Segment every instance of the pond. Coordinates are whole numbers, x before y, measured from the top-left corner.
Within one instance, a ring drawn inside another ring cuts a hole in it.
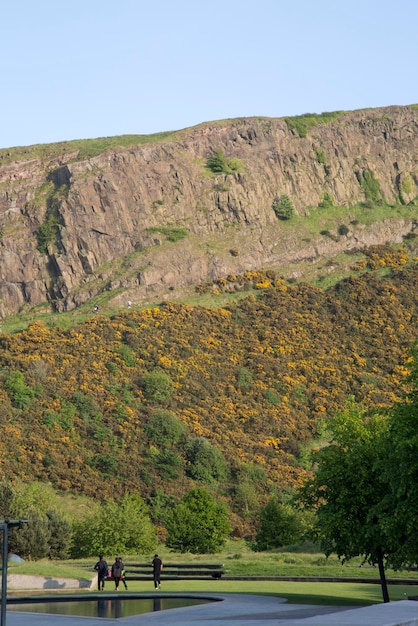
[[[116,619],[156,611],[193,606],[211,602],[212,600],[203,598],[181,597],[156,597],[144,598],[110,597],[102,596],[95,599],[55,600],[48,601],[33,599],[29,602],[8,602],[7,611],[32,612],[48,614],[70,615],[84,617],[99,617]]]

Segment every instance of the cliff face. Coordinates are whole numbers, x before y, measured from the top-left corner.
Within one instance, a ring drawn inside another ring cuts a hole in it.
[[[272,206],[275,198],[287,194],[299,216],[312,215],[327,193],[335,205],[349,207],[369,199],[372,192],[388,204],[412,204],[418,194],[418,114],[412,107],[391,107],[343,114],[330,123],[313,126],[303,138],[282,119],[251,118],[209,123],[172,134],[167,141],[109,150],[89,160],[81,160],[77,152],[64,151],[59,155],[0,161],[0,312],[1,316],[47,302],[58,311],[77,307],[104,289],[114,294],[115,303],[129,299],[139,303],[169,294],[171,299],[184,288],[250,269],[283,267],[378,243],[398,242],[416,227],[418,208],[413,203],[406,217],[388,209],[386,217],[373,225],[352,225],[345,237],[303,236],[303,219],[297,229],[277,218]],[[212,174],[205,166],[207,157],[218,149],[228,159],[239,159],[239,166],[230,173]],[[40,228],[49,233],[42,252],[38,250]],[[185,237],[174,242],[177,232]]]

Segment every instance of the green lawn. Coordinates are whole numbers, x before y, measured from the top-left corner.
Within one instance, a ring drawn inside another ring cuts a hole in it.
[[[166,581],[162,583],[162,591],[167,592],[201,592],[244,593],[285,597],[290,603],[330,605],[351,605],[355,606],[375,604],[382,602],[381,586],[375,584],[298,582],[282,581],[230,581],[222,580],[190,581]],[[404,600],[409,596],[418,595],[418,581],[416,586],[390,585],[389,592],[391,601]],[[148,592],[153,591],[153,584],[151,579],[149,582],[129,582],[129,591]],[[106,589],[111,590],[114,585],[110,582],[106,582]]]
[[[229,541],[223,552],[214,555],[172,554],[161,545],[158,550],[164,563],[222,563],[228,576],[349,577],[367,577],[378,579],[378,569],[361,565],[361,559],[355,559],[344,565],[333,555],[326,560],[323,554],[308,552],[309,546],[305,546],[305,552],[252,552],[243,541]],[[224,578],[220,580],[168,580],[163,582],[163,590],[167,592],[205,592],[252,593],[285,597],[289,602],[296,603],[330,605],[363,605],[379,603],[382,599],[380,585],[375,584],[348,582],[339,582],[333,583],[260,580],[230,580]],[[80,561],[55,562],[45,559],[40,561],[9,564],[9,573],[15,573],[69,578],[92,579],[94,575],[93,565],[97,560],[93,558]],[[417,585],[389,585],[390,600],[401,600],[418,594],[418,574],[414,572],[395,572],[388,569],[387,578],[416,578]],[[150,592],[153,588],[151,577],[149,581],[129,581],[129,591],[142,592]],[[151,562],[151,555],[123,555],[129,577],[129,563]],[[109,580],[105,586],[109,590],[113,589],[113,583]],[[113,562],[113,556],[107,556],[108,563]]]

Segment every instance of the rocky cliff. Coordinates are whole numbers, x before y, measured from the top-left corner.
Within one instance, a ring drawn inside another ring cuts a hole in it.
[[[0,316],[43,304],[55,310],[70,310],[105,292],[116,306],[130,300],[139,304],[167,297],[171,299],[197,284],[259,268],[286,268],[299,278],[303,273],[298,264],[311,263],[374,244],[399,242],[418,227],[418,113],[415,107],[393,107],[337,114],[330,119],[317,116],[303,133],[291,119],[248,118],[209,123],[167,135],[163,140],[109,149],[86,160],[70,141],[59,149],[0,150]],[[280,221],[273,209],[274,201],[286,195],[294,206],[295,218]],[[365,215],[375,203],[382,205],[380,220],[354,219],[350,209],[361,202]],[[217,152],[232,166],[215,173],[207,167],[207,158]],[[312,216],[323,217],[328,229],[311,230]],[[326,236],[332,228],[337,228],[342,219],[347,226],[344,236]]]

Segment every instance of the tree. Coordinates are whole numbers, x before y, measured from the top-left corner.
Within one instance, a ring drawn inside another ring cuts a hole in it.
[[[173,385],[169,375],[162,371],[154,370],[154,371],[144,374],[141,380],[141,388],[146,399],[151,402],[160,403],[166,402],[172,395],[174,391]]]
[[[275,497],[272,497],[264,508],[260,511],[260,525],[257,533],[255,546],[256,550],[270,550],[294,543],[303,535],[303,529],[300,512],[295,511],[289,504],[280,503]]]
[[[72,526],[70,522],[64,518],[55,510],[49,510],[46,514],[47,525],[49,530],[48,551],[48,557],[51,559],[64,559],[68,558],[69,551],[72,532]]]
[[[66,519],[54,508],[57,500],[56,495],[51,485],[37,481],[26,483],[22,481],[16,481],[13,485],[4,481],[0,485],[0,516],[16,519],[25,518],[31,520],[20,528],[12,529],[10,535],[10,550],[30,559],[39,559],[47,556],[51,558],[62,559],[67,557],[71,538],[72,527],[70,522]]]
[[[208,491],[202,488],[197,488],[189,491],[175,507],[167,520],[167,529],[168,533],[167,546],[181,552],[204,553],[214,553],[223,546],[231,529],[228,517],[228,511],[225,505],[215,500]]]
[[[407,381],[411,386],[410,391],[406,392],[403,399],[392,407],[390,415],[389,431],[380,469],[388,482],[388,487],[385,505],[391,508],[392,513],[385,521],[386,532],[394,539],[393,551],[391,555],[391,564],[396,568],[404,566],[415,566],[418,561],[418,553],[416,519],[416,512],[418,508],[418,341],[412,349],[412,357],[410,361],[410,373]]]
[[[30,560],[36,560],[44,558],[48,555],[49,548],[50,530],[45,516],[41,516],[35,509],[29,509],[27,517],[31,521],[23,524],[22,528],[12,528],[9,535],[9,547],[10,551]]]
[[[211,444],[208,440],[203,437],[198,437],[190,440],[186,446],[186,454],[189,462],[188,473],[193,480],[209,483],[216,481],[222,481],[226,480],[228,473],[227,465],[224,457],[221,451]]]
[[[385,560],[392,553],[391,539],[386,530],[386,519],[389,513],[385,499],[388,489],[388,481],[381,471],[380,460],[388,427],[388,416],[366,414],[352,400],[344,411],[337,414],[330,422],[331,441],[329,445],[324,447],[314,454],[314,461],[317,466],[314,476],[305,485],[301,492],[302,500],[307,504],[316,508],[317,520],[317,536],[321,540],[326,556],[335,552],[343,561],[362,555],[369,564],[378,564],[384,602],[389,601],[384,569]]]
[[[92,513],[73,525],[73,543],[71,551],[72,556],[76,558],[93,556],[104,552],[121,553],[149,552],[155,548],[156,542],[156,531],[150,520],[147,507],[142,499],[137,494],[127,494],[119,500],[108,500],[103,502],[98,512]]]
[[[169,411],[162,409],[158,409],[152,413],[152,414],[144,425],[144,431],[148,438],[154,442],[158,446],[164,446],[177,444],[179,442],[186,430],[186,426]]]

